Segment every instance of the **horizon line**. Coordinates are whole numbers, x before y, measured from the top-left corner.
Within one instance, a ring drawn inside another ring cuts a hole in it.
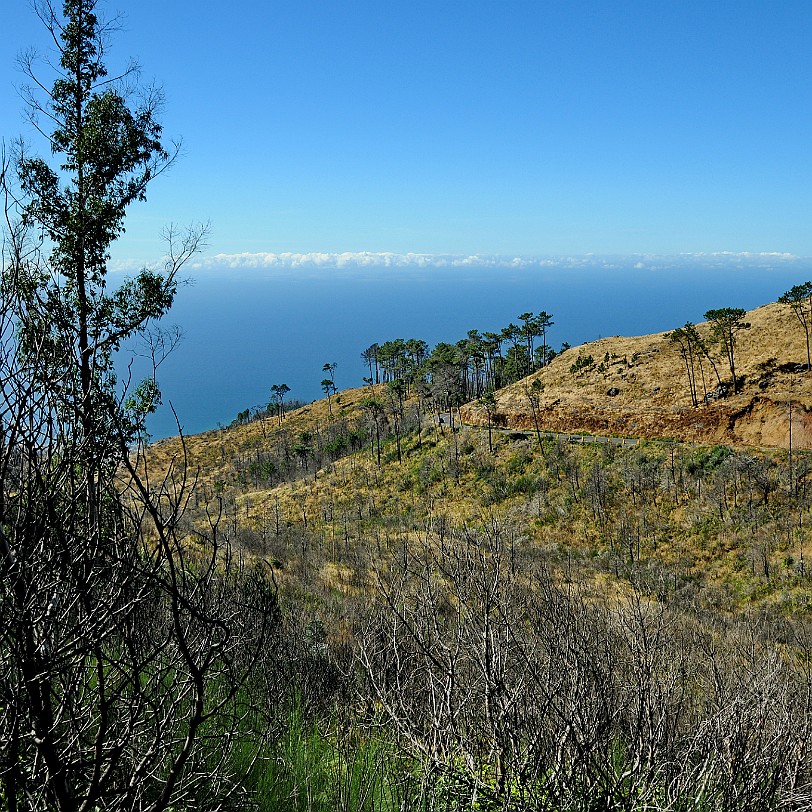
[[[707,252],[651,253],[601,253],[530,255],[373,252],[369,251],[345,252],[258,252],[220,253],[195,257],[187,263],[186,269],[203,271],[220,270],[298,270],[449,269],[487,269],[520,270],[566,268],[615,268],[633,263],[635,269],[657,270],[694,263],[722,266],[742,265],[767,267],[772,264],[808,261],[812,259],[789,252],[764,251],[760,252],[723,250]],[[145,263],[130,259],[117,259],[110,262],[110,271],[131,271],[146,267],[159,268],[164,262]]]

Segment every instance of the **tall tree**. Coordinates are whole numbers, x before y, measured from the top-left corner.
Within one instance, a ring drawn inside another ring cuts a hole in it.
[[[778,302],[790,307],[801,325],[805,336],[807,356],[807,367],[812,370],[812,353],[810,349],[810,327],[812,327],[812,282],[808,281],[801,284],[796,285],[779,297]]]
[[[378,353],[379,347],[377,343],[373,343],[361,353],[361,357],[365,364],[369,366],[370,373],[369,378],[371,383],[379,383]]]
[[[541,311],[536,317],[536,327],[542,338],[542,348],[541,365],[546,366],[549,362],[547,340],[547,330],[554,325],[553,319],[553,315],[549,314],[545,311]]]
[[[66,0],[60,10],[45,0],[34,5],[57,50],[53,85],[38,76],[34,57],[22,59],[35,88],[25,92],[32,119],[46,138],[56,166],[18,146],[15,189],[4,166],[9,239],[4,243],[0,281],[0,780],[0,799],[7,810],[165,810],[171,807],[216,809],[237,786],[226,765],[241,726],[238,698],[265,641],[266,623],[274,596],[262,583],[236,572],[212,522],[213,537],[191,551],[178,523],[188,491],[186,480],[150,482],[140,454],[130,448],[160,396],[153,376],[128,393],[115,378],[112,361],[122,342],[145,330],[173,303],[178,269],[200,245],[206,229],[196,229],[178,240],[173,232],[164,271],[145,271],[112,291],[106,283],[110,244],[123,232],[126,209],[145,196],[147,184],[170,164],[175,153],[162,147],[156,115],[161,96],[147,91],[141,106],[132,106],[126,92],[135,72],[109,78],[103,59],[108,30],[96,15],[96,0]],[[222,746],[210,745],[215,732]]]
[[[491,388],[496,389],[501,388],[501,366],[503,362],[501,349],[503,340],[501,333],[489,332],[483,333],[484,343],[484,349],[486,353],[488,367],[486,373],[486,388]]]
[[[695,326],[689,321],[684,326],[676,329],[665,336],[670,342],[679,347],[679,352],[685,364],[693,407],[698,407],[698,391],[696,375],[696,366],[701,363],[703,342]]]
[[[536,321],[531,311],[522,314],[518,317],[522,324],[520,329],[526,343],[526,349],[527,365],[524,371],[524,375],[529,375],[532,370],[532,361],[534,353],[534,338],[541,333],[538,332]]]
[[[424,361],[428,353],[428,345],[424,340],[411,338],[405,342],[405,349],[414,367],[419,367]]]
[[[332,403],[331,399],[336,390],[335,382],[330,378],[326,378],[321,381],[321,387],[328,399],[328,408],[330,416],[332,416]]]
[[[709,322],[713,339],[718,343],[728,363],[731,374],[734,392],[738,391],[739,381],[736,374],[735,361],[735,349],[737,341],[737,335],[741,330],[750,328],[750,324],[742,320],[746,312],[743,308],[724,307],[726,308],[711,309],[704,314],[704,318]]]
[[[363,398],[359,403],[366,413],[368,421],[372,426],[374,433],[372,436],[373,454],[377,450],[377,463],[380,468],[381,464],[381,424],[385,417],[385,408],[383,402],[378,398],[372,396]]]
[[[501,336],[504,341],[509,341],[515,350],[517,348],[522,337],[522,332],[520,327],[513,323],[512,323],[501,329]]]
[[[329,374],[330,380],[335,384],[334,372],[337,367],[337,363],[334,362],[330,363],[325,363],[323,366],[322,371]]]
[[[50,348],[42,376],[77,374],[69,392],[65,392],[66,407],[76,410],[88,448],[97,447],[109,437],[108,417],[117,404],[111,358],[122,342],[163,315],[173,303],[178,270],[201,245],[206,229],[193,230],[182,239],[172,230],[165,272],[144,270],[113,292],[107,290],[107,266],[110,244],[124,232],[124,219],[130,205],[145,198],[147,185],[175,160],[177,145],[170,152],[163,146],[157,116],[162,100],[159,91],[147,91],[138,107],[131,107],[124,91],[138,69],[132,65],[120,76],[111,78],[103,61],[108,30],[95,14],[96,0],[69,0],[60,14],[47,0],[35,6],[57,47],[59,59],[56,81],[44,96],[36,91],[43,86],[33,56],[24,56],[23,65],[35,88],[24,91],[31,119],[39,126],[51,121],[55,127],[48,137],[50,151],[59,156],[59,167],[52,167],[44,158],[30,155],[20,142],[15,165],[22,195],[22,223],[40,230],[52,246],[47,265],[31,262],[15,265],[15,287],[21,297],[20,336],[24,350],[47,337]]]
[[[542,382],[537,378],[529,384],[524,383],[524,391],[531,409],[537,441],[540,449],[542,448],[542,439],[539,418],[540,396],[544,389]]]
[[[329,374],[329,378],[323,379],[321,383],[322,390],[324,391],[328,399],[328,408],[330,416],[332,416],[332,404],[331,397],[337,390],[335,383],[334,373],[338,363],[333,362],[331,363],[328,362],[323,365],[322,371]]]
[[[290,392],[290,388],[287,384],[283,383],[281,384],[275,384],[271,386],[271,401],[269,405],[276,410],[278,421],[281,424],[284,418],[284,397]]]
[[[401,424],[404,417],[404,396],[406,392],[407,384],[402,378],[388,383],[386,388],[389,396],[390,410],[393,420],[393,427],[395,432],[398,463],[402,462],[401,437]]]
[[[497,406],[495,395],[493,391],[487,391],[478,399],[477,404],[486,409],[487,419],[488,441],[490,454],[494,453],[492,436],[493,424],[493,419]]]

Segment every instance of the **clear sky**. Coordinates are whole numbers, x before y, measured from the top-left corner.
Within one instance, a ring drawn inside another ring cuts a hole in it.
[[[167,222],[212,221],[209,255],[266,252],[371,252],[527,256],[734,251],[812,253],[812,2],[799,0],[280,0],[200,3],[188,0],[110,0],[103,9],[125,12],[124,30],[110,43],[112,64],[134,56],[143,66],[143,80],[161,83],[166,92],[165,131],[184,138],[184,158],[169,174],[154,183],[147,203],[134,207],[116,257],[146,261],[161,253],[158,235]],[[27,132],[15,86],[23,82],[14,61],[21,49],[48,43],[26,0],[1,0],[3,36],[0,40],[0,135],[7,140]]]

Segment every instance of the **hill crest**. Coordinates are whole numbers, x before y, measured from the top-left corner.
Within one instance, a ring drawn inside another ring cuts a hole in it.
[[[792,447],[812,449],[812,374],[806,368],[806,347],[803,329],[788,306],[771,303],[748,312],[743,319],[751,325],[737,333],[735,353],[737,376],[741,373],[742,385],[734,395],[730,389],[730,375],[725,361],[716,362],[722,379],[721,392],[711,367],[706,361],[704,386],[700,381],[699,405],[693,407],[685,362],[666,332],[634,337],[603,338],[567,350],[538,372],[495,393],[496,405],[490,409],[493,424],[504,427],[533,431],[537,423],[542,430],[591,433],[655,439],[670,438],[684,441],[787,448],[790,444],[790,411]],[[485,406],[473,401],[460,409],[462,420],[470,425],[487,425],[488,417]],[[705,335],[710,329],[706,322],[696,326]],[[534,412],[533,395],[538,399]],[[728,394],[721,396],[727,383]]]

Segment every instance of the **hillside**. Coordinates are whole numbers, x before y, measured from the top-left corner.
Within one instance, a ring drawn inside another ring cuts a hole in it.
[[[529,378],[498,391],[492,421],[499,426],[533,430],[534,420],[526,389],[535,379],[540,382],[538,421],[543,429],[565,432],[580,432],[646,438],[671,438],[700,443],[723,443],[767,447],[789,447],[789,399],[792,403],[792,445],[798,448],[812,448],[812,376],[805,372],[806,352],[804,333],[791,309],[773,302],[749,312],[744,318],[751,326],[737,334],[736,366],[745,383],[739,392],[692,406],[685,363],[665,332],[646,336],[605,338],[569,349],[554,359],[552,363]],[[474,403],[461,407],[462,420],[473,425],[487,425],[486,409]],[[709,364],[704,370],[708,392],[718,385]],[[717,364],[724,383],[730,376],[724,360]],[[591,356],[593,363],[571,372],[577,361]],[[708,324],[696,327],[707,334]]]
[[[288,413],[282,421],[269,417],[190,437],[163,441],[145,450],[153,484],[169,472],[186,472],[197,482],[185,518],[203,534],[214,516],[243,553],[272,563],[278,583],[325,609],[349,594],[367,594],[399,551],[441,544],[444,536],[494,532],[520,543],[522,554],[558,572],[580,570],[586,583],[655,577],[671,582],[670,589],[701,605],[734,609],[752,603],[804,607],[807,577],[804,562],[812,552],[808,518],[812,457],[799,453],[789,459],[784,451],[731,451],[730,416],[752,404],[749,435],[742,415],[733,424],[739,444],[781,447],[788,414],[780,393],[793,386],[793,443],[799,449],[807,398],[806,375],[780,369],[781,364],[795,364],[805,350],[791,321],[772,304],[747,314],[752,326],[741,336],[742,393],[693,409],[680,377],[680,358],[663,335],[605,339],[566,352],[537,376],[543,383],[539,423],[543,429],[648,436],[681,436],[697,445],[681,447],[655,441],[630,448],[568,445],[551,439],[539,444],[535,437],[495,433],[491,450],[487,433],[472,425],[453,433],[435,421],[425,403],[421,420],[416,419],[416,399],[407,400],[399,412],[383,385],[343,391],[328,402],[324,399]],[[525,381],[498,392],[497,422],[510,427],[533,429]],[[569,372],[575,358],[588,352],[610,354],[606,371]],[[782,358],[773,361],[755,339],[766,334],[784,342]],[[380,420],[381,452],[379,457],[373,415],[363,406],[373,396],[386,406]],[[471,404],[460,409],[467,422],[487,420],[481,409]],[[605,394],[611,384],[621,391],[614,397]],[[399,455],[395,423],[401,432]]]
[[[787,308],[771,303],[746,314],[750,327],[738,333],[737,366],[744,385],[739,392],[692,407],[683,358],[665,333],[633,338],[607,338],[568,350],[534,376],[497,392],[494,424],[531,431],[536,427],[527,391],[539,380],[537,418],[541,430],[629,436],[653,440],[678,438],[700,446],[678,448],[657,442],[626,450],[590,450],[501,433],[488,442],[484,407],[471,402],[460,409],[466,427],[452,434],[432,416],[442,407],[408,397],[401,404],[384,385],[348,390],[288,413],[281,422],[274,416],[148,447],[145,460],[156,483],[168,472],[185,473],[198,482],[187,519],[204,530],[217,508],[243,551],[277,562],[279,580],[305,590],[367,589],[395,546],[422,544],[442,527],[457,532],[494,521],[524,540],[531,555],[541,554],[555,570],[575,556],[587,570],[618,576],[620,562],[678,572],[686,584],[703,583],[704,601],[734,606],[757,595],[794,602],[805,581],[785,560],[805,561],[811,541],[796,512],[806,512],[810,455],[787,456],[790,390],[793,449],[812,448],[812,384],[802,362],[806,354],[803,331]],[[767,544],[766,538],[786,538],[791,524],[803,527],[791,544]],[[778,448],[753,456],[743,447]],[[594,364],[577,366],[576,360],[591,355]],[[632,534],[638,548],[623,550]],[[704,447],[740,446],[739,452]],[[368,409],[372,400],[381,406],[377,414]]]
[[[182,443],[179,437],[166,438],[150,445],[147,456],[151,469],[164,473],[183,460],[183,465],[204,483],[226,482],[234,477],[235,466],[239,467],[242,462],[247,469],[255,465],[259,454],[273,448],[288,445],[291,451],[297,443],[301,446],[310,443],[309,437],[318,437],[323,429],[337,436],[350,436],[353,427],[363,416],[362,400],[370,395],[369,388],[346,389],[332,397],[332,404],[326,398],[287,413],[282,423],[273,416],[183,437]]]
[[[682,360],[664,335],[600,340],[568,351],[540,373],[539,422],[546,429],[684,436],[697,444],[650,441],[632,445],[568,443],[562,438],[439,423],[446,400],[430,391],[400,399],[385,384],[345,391],[278,417],[267,415],[192,437],[164,441],[143,450],[151,486],[166,489],[168,506],[178,502],[178,474],[192,478],[179,528],[184,548],[238,561],[240,571],[261,573],[279,600],[279,624],[257,677],[258,691],[272,706],[271,742],[250,779],[278,794],[280,808],[358,810],[367,806],[335,802],[335,786],[371,788],[388,801],[372,809],[640,810],[774,809],[800,794],[772,776],[810,775],[810,590],[812,543],[812,453],[713,445],[749,425],[734,410],[763,413],[756,442],[781,445],[781,420],[788,418],[782,392],[793,386],[793,409],[805,419],[807,395],[800,330],[774,305],[747,314],[752,326],[740,335],[741,392],[694,409],[680,373]],[[497,420],[505,426],[535,428],[526,391],[533,379],[499,391]],[[324,780],[323,805],[290,806]],[[461,410],[468,422],[488,416],[471,404]],[[591,354],[595,363],[570,371],[577,359]]]

